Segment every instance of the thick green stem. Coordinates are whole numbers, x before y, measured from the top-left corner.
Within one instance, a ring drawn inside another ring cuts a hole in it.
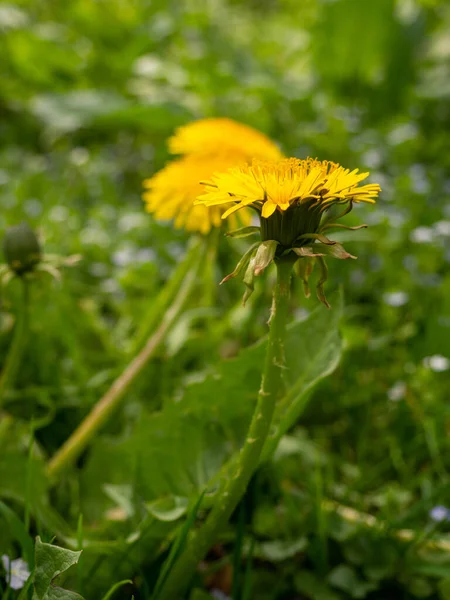
[[[4,401],[4,397],[9,387],[13,385],[20,365],[26,341],[28,329],[28,315],[29,293],[29,282],[24,278],[20,278],[20,282],[22,286],[21,302],[18,311],[13,335],[13,339],[3,368],[1,373],[0,382],[0,409]]]
[[[122,400],[132,384],[140,374],[151,358],[180,314],[195,285],[198,271],[198,265],[194,266],[184,279],[172,304],[163,316],[159,327],[148,339],[145,345],[129,364],[91,411],[63,445],[50,460],[47,468],[48,476],[53,477],[72,464],[103,425],[107,422]]]
[[[292,263],[289,259],[283,258],[277,262],[277,282],[274,290],[270,321],[269,335],[262,381],[257,403],[249,428],[245,442],[236,465],[236,473],[222,487],[215,503],[205,522],[189,541],[184,551],[169,574],[156,600],[179,600],[187,587],[199,563],[204,557],[229,519],[245,492],[249,482],[258,465],[261,452],[269,432],[277,399],[283,388],[283,371],[285,367],[284,344],[288,310]]]

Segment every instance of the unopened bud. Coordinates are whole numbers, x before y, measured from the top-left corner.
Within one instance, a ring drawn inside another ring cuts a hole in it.
[[[33,270],[36,265],[41,261],[41,249],[36,235],[26,222],[24,222],[18,225],[10,227],[6,231],[3,243],[3,249],[5,258],[11,270],[15,272],[17,275],[21,276]]]

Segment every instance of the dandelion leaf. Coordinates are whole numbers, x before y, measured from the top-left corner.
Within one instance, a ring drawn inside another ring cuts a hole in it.
[[[83,600],[82,596],[74,592],[63,589],[54,585],[54,580],[72,566],[78,563],[81,551],[76,552],[42,542],[37,536],[35,548],[35,559],[34,588],[33,600]]]
[[[265,338],[255,345],[242,351],[237,357],[220,363],[214,371],[199,381],[187,385],[180,400],[168,403],[161,412],[151,414],[143,412],[135,429],[128,438],[119,441],[103,437],[97,441],[82,477],[83,514],[93,519],[101,517],[101,512],[115,508],[98,483],[121,485],[139,483],[139,491],[143,501],[150,502],[162,498],[193,498],[238,452],[243,442],[256,403],[265,351]],[[265,449],[266,458],[274,451],[280,438],[297,420],[306,404],[310,392],[319,381],[335,369],[340,359],[341,345],[338,328],[342,310],[342,299],[338,293],[331,297],[332,310],[328,311],[322,306],[317,306],[306,320],[294,322],[289,326],[286,347],[285,392],[280,399],[276,410],[273,434]]]

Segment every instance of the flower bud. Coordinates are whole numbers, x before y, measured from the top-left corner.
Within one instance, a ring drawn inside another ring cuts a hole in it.
[[[36,235],[26,222],[24,222],[18,225],[10,227],[6,231],[3,243],[3,249],[5,258],[11,270],[20,276],[32,271],[41,259],[41,249]]]

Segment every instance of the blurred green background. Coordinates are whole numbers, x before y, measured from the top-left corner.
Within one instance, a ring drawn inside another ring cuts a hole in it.
[[[370,228],[341,238],[359,261],[330,264],[329,291],[343,284],[346,306],[342,328],[345,350],[339,369],[316,390],[293,437],[294,449],[260,474],[247,497],[245,517],[248,532],[279,545],[254,567],[252,598],[291,600],[450,598],[450,554],[419,558],[381,534],[371,535],[321,520],[312,507],[323,495],[376,515],[390,528],[410,527],[420,536],[450,531],[450,517],[436,524],[428,513],[436,505],[450,506],[450,377],[450,4],[442,0],[186,0],[182,2],[131,0],[27,0],[0,3],[0,232],[24,219],[39,231],[47,253],[84,255],[82,263],[64,273],[62,285],[44,280],[33,289],[32,332],[18,384],[6,401],[15,426],[1,437],[0,493],[21,515],[29,428],[32,421],[41,456],[52,455],[126,364],[133,335],[146,308],[185,252],[189,236],[166,223],[157,223],[143,209],[140,183],[168,160],[165,142],[177,126],[207,116],[226,116],[260,129],[279,143],[286,155],[327,159],[369,172],[384,190],[376,207],[357,207],[347,223],[367,222]],[[242,294],[238,282],[216,290],[216,306],[199,312],[193,304],[178,329],[134,387],[121,413],[104,433],[117,440],[131,432],[143,409],[157,409],[223,356],[253,342],[265,332],[269,287],[249,304],[247,316],[238,326],[216,327]],[[74,532],[84,497],[96,523],[107,499],[92,475],[89,494],[70,472],[46,505],[56,508]],[[0,351],[4,358],[10,342],[18,290],[14,282],[1,294]],[[127,575],[139,573],[134,597],[148,598],[148,584],[160,561],[141,553]],[[221,240],[215,282],[235,265],[241,245]],[[280,528],[308,538],[308,550],[280,547]],[[316,299],[303,300],[299,285],[294,308],[300,317],[315,307]],[[0,539],[0,552],[14,554],[13,538]],[[58,528],[40,523],[50,540]],[[93,567],[84,591],[95,589]],[[39,485],[34,500],[45,497]],[[104,576],[114,584],[115,571]]]

